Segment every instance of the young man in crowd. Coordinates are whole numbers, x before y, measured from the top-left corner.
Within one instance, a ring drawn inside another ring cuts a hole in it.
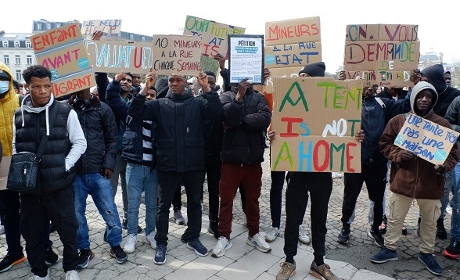
[[[423,159],[418,158],[414,153],[396,146],[394,142],[401,129],[408,118],[408,114],[400,114],[389,121],[380,139],[379,146],[382,154],[391,161],[390,184],[391,195],[389,204],[391,205],[389,214],[387,231],[384,237],[384,248],[378,253],[371,257],[371,262],[379,264],[398,259],[397,251],[397,242],[401,235],[401,227],[412,203],[415,198],[419,207],[421,216],[420,233],[419,259],[433,275],[442,275],[442,269],[433,256],[436,234],[436,220],[441,213],[441,205],[440,200],[444,192],[444,175],[455,167],[458,159],[458,151],[455,145],[449,152],[443,165],[435,165]],[[437,91],[434,86],[422,80],[413,87],[410,99],[412,108],[411,113],[447,128],[451,127],[448,121],[433,112],[438,99]]]
[[[26,250],[30,266],[34,275],[32,279],[50,279],[50,273],[45,261],[45,245],[43,238],[50,221],[54,224],[63,245],[63,267],[66,274],[66,280],[75,280],[79,279],[77,271],[78,257],[78,223],[75,210],[75,194],[73,184],[76,174],[74,165],[85,151],[87,146],[86,140],[75,111],[65,103],[57,102],[52,94],[53,84],[51,80],[51,72],[45,67],[38,65],[33,65],[24,70],[23,76],[30,94],[24,99],[23,105],[15,112],[13,126],[13,154],[25,151],[36,152],[43,134],[47,133],[48,139],[40,162],[37,188],[27,192],[21,193],[21,226],[22,234],[26,242]],[[57,115],[52,128],[48,126],[49,116],[57,110]]]

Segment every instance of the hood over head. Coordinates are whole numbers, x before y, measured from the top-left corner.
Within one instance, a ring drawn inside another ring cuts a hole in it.
[[[416,111],[416,100],[417,96],[422,90],[427,89],[431,91],[433,95],[433,98],[432,103],[430,107],[427,111],[427,114],[431,112],[436,104],[438,99],[438,95],[433,85],[427,82],[423,81],[419,82],[413,87],[412,92],[410,98],[410,102],[412,111],[417,115],[418,115]],[[423,117],[425,116],[420,116]]]
[[[421,71],[422,77],[427,77],[432,85],[433,85],[437,93],[440,94],[444,92],[446,90],[447,86],[446,82],[444,78],[444,67],[440,64],[436,64],[426,68]]]
[[[4,93],[0,93],[0,99],[3,99],[7,95],[16,94],[13,84],[13,80],[11,72],[7,65],[3,64],[5,63],[0,63],[0,76],[2,76],[9,79],[9,87],[8,91]]]

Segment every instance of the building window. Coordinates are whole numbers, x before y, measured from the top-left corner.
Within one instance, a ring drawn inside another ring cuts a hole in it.
[[[57,22],[59,23],[56,23],[56,28],[57,28],[61,27],[61,23]]]
[[[15,48],[19,48],[20,46],[20,42],[18,41],[14,41],[14,46]]]
[[[21,81],[22,79],[21,70],[16,70],[16,79],[17,81]]]
[[[40,23],[37,23],[37,30],[42,30],[42,23],[38,22]]]
[[[8,41],[3,41],[3,47],[7,48],[8,46]]]
[[[15,63],[16,65],[20,65],[21,63],[20,55],[15,55]]]
[[[4,55],[4,64],[9,65],[9,55]]]
[[[144,42],[145,40],[145,36],[142,36],[141,40]]]
[[[52,28],[52,23],[47,23],[47,30],[53,29]]]
[[[26,63],[27,65],[31,65],[32,63],[32,56],[31,55],[27,55],[26,59]]]
[[[132,34],[130,34],[130,40],[134,40],[134,35]]]
[[[26,48],[31,48],[31,42],[30,41],[26,41]]]

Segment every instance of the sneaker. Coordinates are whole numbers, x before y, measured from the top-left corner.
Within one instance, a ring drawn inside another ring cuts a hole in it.
[[[307,233],[307,231],[302,224],[301,226],[300,224],[299,229],[299,238],[298,238],[301,243],[305,244],[309,244],[310,242],[310,238]]]
[[[456,241],[451,241],[450,245],[443,251],[443,255],[448,258],[452,259],[456,259],[458,256],[460,252],[460,242]]]
[[[11,267],[24,261],[26,258],[22,252],[20,255],[14,256],[11,255],[7,253],[7,254],[0,263],[0,273],[8,271]]]
[[[437,226],[436,237],[442,240],[448,239],[447,238],[447,234],[446,230],[444,226],[444,220],[442,219],[438,219],[437,222]]]
[[[321,279],[324,278],[327,280],[339,280],[339,278],[331,272],[330,267],[330,266],[325,263],[319,266],[318,267],[314,261],[313,261],[310,268],[310,274],[317,278]]]
[[[4,225],[0,225],[0,235],[5,233],[5,230]]]
[[[381,248],[384,248],[384,239],[381,234],[380,231],[375,231],[372,229],[371,228],[368,232],[368,236],[372,238],[377,246]]]
[[[176,210],[178,211],[174,211],[174,219],[176,224],[181,225],[185,225],[185,220],[180,210]]]
[[[78,263],[77,264],[77,268],[78,268],[82,269],[87,267],[90,260],[94,258],[94,253],[90,250],[92,249],[81,249],[79,253]]]
[[[438,276],[442,275],[442,269],[438,263],[437,263],[432,254],[424,254],[420,253],[418,257],[419,260],[423,263],[424,263],[429,272],[430,272],[434,275]]]
[[[225,237],[224,236],[220,236],[214,248],[213,248],[211,256],[216,258],[221,257],[226,253],[224,252],[232,247],[232,242]]]
[[[78,280],[80,279],[78,275],[78,272],[75,270],[70,270],[65,273],[65,279],[68,280]]]
[[[50,277],[50,273],[48,269],[47,275],[44,277],[40,277],[36,275],[31,276],[29,279],[30,280],[48,280],[52,279]]]
[[[110,254],[111,257],[116,259],[117,263],[120,264],[121,264],[127,261],[128,260],[128,256],[127,255],[122,248],[118,245],[117,246],[111,247]]]
[[[49,249],[45,249],[45,262],[49,267],[57,262],[59,257],[58,256],[52,249],[53,248],[47,248]]]
[[[207,232],[211,234],[217,239],[219,239],[220,235],[218,229],[218,224],[216,224],[210,223],[210,224],[207,231],[209,231]]]
[[[260,234],[259,232],[252,237],[247,236],[249,237],[248,238],[246,242],[249,245],[256,247],[256,249],[257,249],[262,252],[267,253],[271,251],[271,248],[265,240]]]
[[[342,244],[346,244],[348,243],[351,232],[349,227],[342,227],[341,233],[339,234],[337,238],[337,242],[341,243]]]
[[[278,228],[270,226],[269,230],[265,236],[265,241],[270,243],[276,240],[280,233],[280,229]]]
[[[276,277],[276,280],[287,280],[289,279],[296,274],[296,264],[294,263],[284,262],[280,264],[281,268]]]
[[[135,246],[137,242],[137,236],[133,234],[128,234],[126,242],[123,248],[123,250],[127,253],[133,253],[135,249]]]
[[[152,249],[156,249],[157,247],[155,237],[155,231],[152,231],[150,234],[146,235],[146,239],[147,243],[149,243]]]
[[[187,243],[187,247],[195,252],[197,256],[204,257],[208,255],[208,251],[206,247],[203,246],[199,239],[194,239],[196,240],[192,240]]]
[[[383,248],[380,252],[371,257],[370,261],[374,263],[380,264],[389,261],[399,260],[396,252],[392,252],[388,249],[387,248]]]
[[[156,254],[155,252],[154,260],[153,260],[155,264],[160,265],[164,264],[166,261],[166,249],[167,249],[166,245],[157,245]]]

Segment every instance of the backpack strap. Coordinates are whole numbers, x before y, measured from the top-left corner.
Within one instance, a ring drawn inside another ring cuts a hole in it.
[[[386,106],[382,100],[380,99],[382,98],[376,97],[375,98],[375,99],[379,104],[382,108],[383,109],[387,108],[386,107]]]

